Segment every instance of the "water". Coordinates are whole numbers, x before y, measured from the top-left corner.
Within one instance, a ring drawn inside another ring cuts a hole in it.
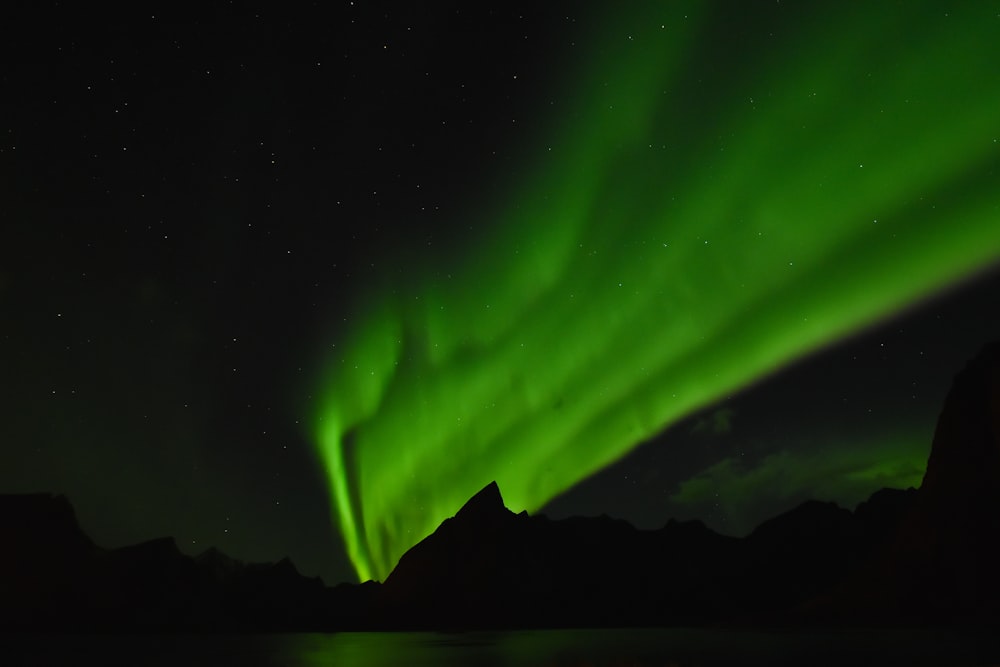
[[[1000,665],[1000,642],[985,633],[950,631],[867,631],[777,632],[670,629],[605,629],[445,634],[433,633],[365,633],[254,635],[50,635],[0,636],[0,664],[11,667],[72,667],[97,664],[106,667],[215,667],[235,665],[246,667],[467,667],[662,667],[736,665],[743,667],[754,665],[900,665],[925,666]]]

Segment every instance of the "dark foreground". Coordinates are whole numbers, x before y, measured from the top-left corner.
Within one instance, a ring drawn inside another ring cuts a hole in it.
[[[0,664],[260,664],[264,665],[465,664],[832,664],[836,663],[958,665],[1000,664],[1000,653],[986,640],[1000,625],[1000,341],[987,346],[956,378],[939,417],[921,489],[879,491],[853,511],[813,500],[762,524],[744,539],[717,535],[698,522],[669,522],[658,531],[643,531],[606,517],[556,521],[510,512],[493,482],[403,556],[384,583],[327,587],[319,579],[303,577],[287,559],[274,564],[245,564],[212,550],[193,558],[182,554],[170,538],[112,550],[97,547],[80,528],[67,499],[43,494],[0,496],[0,632],[8,633]],[[543,628],[706,628],[700,631],[530,631]],[[429,631],[466,630],[466,634],[329,634],[333,631]],[[718,627],[787,628],[781,633],[718,631]],[[931,632],[892,628],[950,628]],[[252,633],[280,633],[254,639]]]
[[[257,635],[28,635],[0,637],[0,662],[6,665],[70,667],[88,665],[149,667],[240,665],[260,667],[374,667],[407,665],[444,667],[474,665],[478,667],[605,666],[653,667],[699,665],[851,665],[964,666],[1000,664],[1000,639],[990,632],[953,630],[845,630],[794,632],[738,631],[695,629],[588,629],[447,634],[433,633],[357,633]]]

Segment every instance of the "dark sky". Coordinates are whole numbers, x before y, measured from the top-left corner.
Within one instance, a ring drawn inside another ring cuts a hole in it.
[[[479,205],[520,174],[566,67],[601,25],[575,3],[337,3],[285,10],[215,2],[187,14],[167,5],[111,12],[63,3],[37,3],[4,21],[0,81],[0,492],[64,492],[74,504],[84,529],[106,547],[172,534],[182,549],[193,554],[213,546],[245,560],[274,560],[289,554],[303,572],[337,582],[353,576],[331,521],[327,484],[313,441],[316,383],[324,349],[346,326],[345,314],[356,301],[408,267],[445,261],[482,232]],[[671,516],[704,518],[713,528],[743,534],[759,520],[814,494],[852,504],[885,482],[919,477],[938,409],[954,373],[988,340],[1000,338],[1000,274],[987,271],[747,388],[678,424],[548,505],[551,516],[608,513],[653,528]],[[736,58],[731,31],[766,29],[775,9],[756,2],[700,49]],[[893,470],[872,469],[872,452],[891,452]],[[856,484],[826,478],[831,469],[849,471]]]

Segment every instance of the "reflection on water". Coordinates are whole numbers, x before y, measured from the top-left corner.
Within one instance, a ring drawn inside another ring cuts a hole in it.
[[[0,636],[0,664],[22,667],[72,667],[80,665],[171,667],[242,665],[248,667],[397,667],[402,665],[445,667],[640,667],[749,665],[904,665],[923,666],[1000,664],[1000,641],[988,634],[953,631],[882,631],[766,632],[672,629],[629,629],[621,630],[569,630],[447,634],[431,633],[358,633],[245,636],[194,635],[126,636],[64,635]]]
[[[298,667],[329,667],[347,665],[362,667],[385,667],[405,664],[419,666],[547,667],[608,666],[620,667],[748,665],[980,665],[997,664],[996,643],[975,635],[952,632],[891,631],[767,632],[673,629],[625,629],[621,630],[573,630],[451,634],[417,633],[348,633],[332,636],[309,635],[287,638],[294,643]]]

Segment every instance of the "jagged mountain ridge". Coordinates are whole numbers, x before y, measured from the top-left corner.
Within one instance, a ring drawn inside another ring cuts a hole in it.
[[[854,514],[830,503],[808,502],[761,525],[751,536],[741,539],[716,534],[699,521],[670,521],[657,531],[641,531],[622,520],[603,517],[556,520],[508,511],[494,482],[477,494],[430,536],[406,553],[385,583],[324,587],[322,581],[301,576],[287,558],[275,564],[245,564],[212,548],[195,557],[183,555],[170,537],[112,550],[98,548],[77,526],[70,503],[61,495],[0,496],[0,516],[11,531],[0,565],[0,626],[11,629],[256,631],[406,628],[415,629],[703,624],[729,620],[749,622],[777,614],[837,577],[832,567],[821,577],[810,554],[836,560],[883,533],[857,514],[899,515],[915,492],[882,490]],[[790,586],[787,574],[810,571],[810,585],[802,589],[803,576]]]
[[[0,550],[0,627],[7,629],[140,630],[237,630],[446,629],[591,626],[735,624],[994,624],[1000,612],[1000,430],[1000,342],[988,346],[958,375],[941,412],[921,490],[880,490],[853,511],[813,500],[763,523],[744,539],[721,536],[698,522],[669,522],[657,531],[640,531],[623,521],[606,517],[554,520],[509,512],[495,483],[487,485],[432,534],[406,552],[385,582],[325,588],[320,580],[301,577],[287,558],[277,564],[245,565],[213,550],[194,558],[182,555],[169,537],[117,550],[101,550],[80,530],[67,499],[52,495],[0,496],[0,522],[6,537]]]
[[[917,492],[913,491],[880,490],[856,512],[812,500],[759,526],[748,538],[721,536],[698,521],[670,521],[658,531],[638,530],[626,522],[605,517],[552,520],[508,511],[494,482],[471,499],[454,517],[443,522],[433,534],[407,552],[385,582],[377,600],[377,614],[388,627],[416,629],[702,624],[724,622],[778,622],[788,619],[788,612],[837,584],[888,537],[881,526],[898,523]]]
[[[486,627],[633,624],[761,623],[922,624],[987,623],[1000,619],[1000,472],[1000,344],[987,345],[955,378],[938,421],[921,490],[879,490],[852,512],[830,503],[811,501],[761,524],[745,539],[724,538],[696,522],[669,524],[658,531],[640,531],[606,518],[557,522],[503,511],[499,489],[491,483],[437,531],[406,553],[383,587],[379,603],[387,618],[402,627]]]
[[[319,578],[303,577],[288,558],[275,563],[247,564],[212,549],[193,557],[181,553],[172,537],[161,538],[116,549],[99,548],[79,528],[72,508],[66,497],[46,494],[0,495],[0,523],[5,534],[0,556],[0,628],[89,631],[126,630],[240,631],[330,629],[332,623],[349,624],[346,611]]]

